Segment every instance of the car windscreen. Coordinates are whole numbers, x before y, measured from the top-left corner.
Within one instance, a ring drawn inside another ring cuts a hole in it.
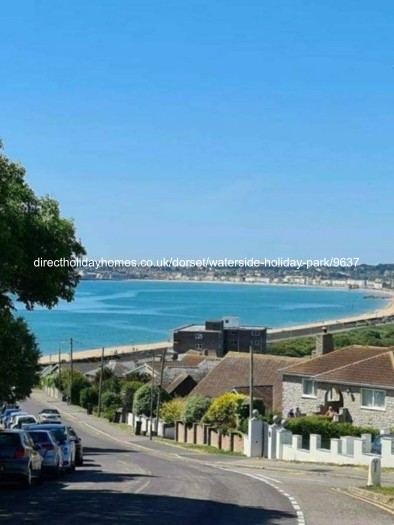
[[[40,412],[42,414],[59,414],[59,411],[56,409],[45,409]]]
[[[54,428],[52,429],[51,430],[52,434],[54,435],[56,440],[59,442],[66,441],[67,439],[67,435],[63,428],[56,429],[58,428]]]
[[[46,432],[33,431],[29,431],[29,434],[34,442],[35,443],[46,443],[50,442],[50,438],[48,433]]]

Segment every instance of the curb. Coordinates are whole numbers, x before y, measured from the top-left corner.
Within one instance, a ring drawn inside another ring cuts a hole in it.
[[[371,491],[363,489],[356,487],[352,487],[348,489],[333,488],[332,490],[340,493],[354,498],[370,504],[393,515],[394,515],[394,503],[391,497],[371,492]]]

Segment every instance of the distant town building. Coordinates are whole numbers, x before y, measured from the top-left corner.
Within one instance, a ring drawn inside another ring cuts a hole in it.
[[[184,326],[173,331],[173,346],[174,352],[181,354],[193,349],[205,352],[207,354],[214,355],[221,357],[231,351],[236,352],[248,352],[251,346],[255,353],[266,353],[267,328],[260,326],[239,326],[239,318],[235,317],[226,317],[216,321],[206,321],[204,325],[199,325],[195,324]]]

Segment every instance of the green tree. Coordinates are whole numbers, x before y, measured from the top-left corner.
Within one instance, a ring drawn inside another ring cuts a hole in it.
[[[133,413],[137,415],[143,415],[150,417],[151,397],[151,384],[145,384],[137,390],[134,396],[133,407]],[[155,386],[153,389],[153,416],[156,416],[158,395],[159,391],[159,387]],[[169,400],[171,398],[163,388],[161,391],[161,402],[163,403]]]
[[[188,425],[195,423],[199,423],[207,411],[212,401],[211,398],[200,395],[195,395],[188,398],[185,403],[184,408],[182,415],[183,421]]]
[[[28,396],[37,379],[38,347],[25,322],[13,315],[14,301],[17,300],[30,310],[36,305],[52,308],[61,300],[71,301],[80,278],[75,264],[76,260],[86,254],[82,244],[76,239],[73,221],[61,218],[57,201],[47,196],[37,197],[25,181],[25,170],[21,165],[10,160],[2,152],[2,144],[0,144],[0,311],[1,320],[0,341],[1,385],[2,397],[7,399],[15,395],[20,399]],[[39,265],[39,258],[52,261],[64,261],[57,266]]]
[[[135,393],[140,387],[144,385],[144,383],[137,381],[128,381],[123,384],[121,390],[122,404],[125,409],[130,412],[132,411],[133,403]]]
[[[80,400],[79,405],[86,409],[89,404],[90,404],[94,406],[97,406],[98,402],[98,394],[97,389],[91,386],[83,388],[80,392]]]
[[[0,311],[0,399],[12,402],[26,398],[30,394],[33,387],[38,383],[39,377],[39,368],[38,364],[39,352],[34,336],[29,330],[24,320],[20,318],[14,318],[10,312],[6,311]]]

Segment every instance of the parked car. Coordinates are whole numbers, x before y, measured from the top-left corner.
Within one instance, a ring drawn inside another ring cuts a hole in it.
[[[76,453],[75,442],[71,439],[71,435],[66,425],[55,423],[48,423],[44,424],[26,425],[23,429],[29,432],[33,431],[50,430],[61,448],[63,453],[63,468],[67,470],[74,471],[76,466]]]
[[[394,439],[394,434],[380,434],[382,435],[378,435],[374,440],[372,444],[371,451],[371,453],[381,455],[381,439],[384,437],[392,438],[393,441]]]
[[[30,488],[32,484],[32,480],[42,481],[42,458],[36,446],[27,432],[18,430],[4,430],[0,432],[0,481],[13,482],[19,482],[26,488]]]
[[[12,417],[10,429],[19,429],[23,428],[24,425],[37,423],[35,416],[27,414],[17,414]]]
[[[53,408],[48,408],[41,410],[38,415],[38,421],[41,423],[50,423],[54,421],[60,421],[61,417],[60,413],[57,409]]]
[[[9,427],[8,426],[10,422],[11,417],[16,413],[21,413],[21,409],[19,408],[13,408],[9,409],[6,409],[3,415],[2,422],[3,425],[5,429]]]
[[[49,430],[29,430],[28,433],[35,444],[39,446],[39,453],[41,454],[43,461],[42,468],[44,473],[49,475],[55,479],[59,478],[63,470],[63,452],[61,447],[57,441],[55,435]]]
[[[77,435],[76,431],[70,426],[68,426],[68,429],[70,433],[71,437],[75,444],[76,454],[76,465],[78,466],[82,466],[83,464],[83,447],[81,438]]]

